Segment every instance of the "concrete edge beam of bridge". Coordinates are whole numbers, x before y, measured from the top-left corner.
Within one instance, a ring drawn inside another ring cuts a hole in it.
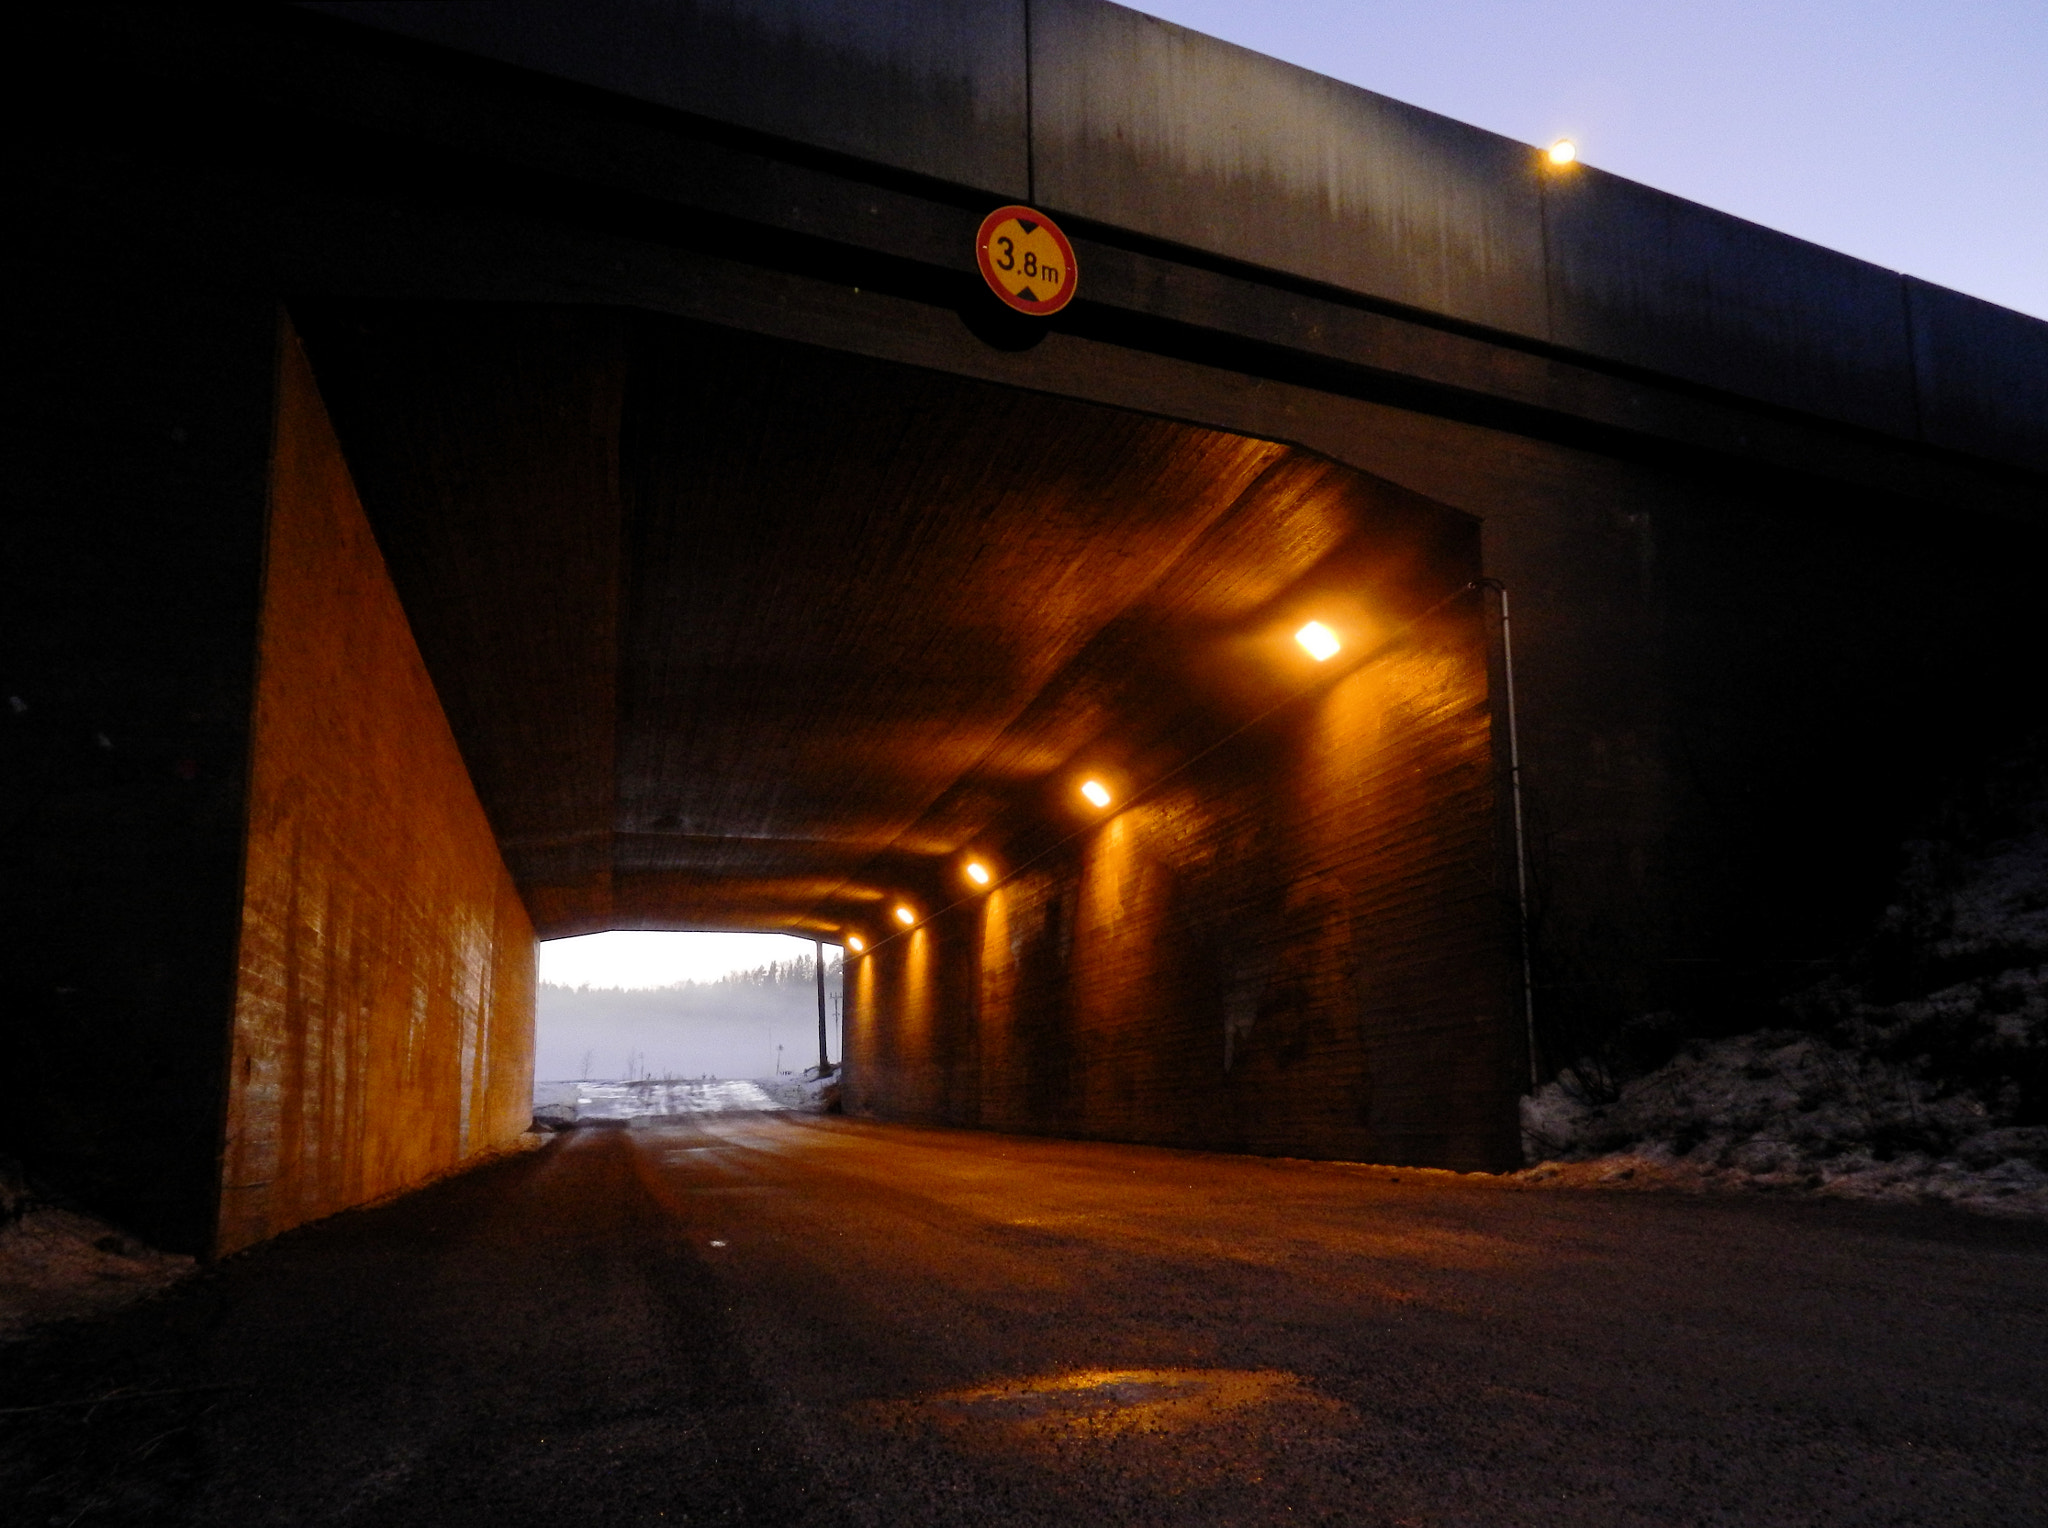
[[[1034,200],[1057,213],[1428,315],[1909,440],[2048,472],[2048,325],[1584,166],[1549,169],[1536,149],[1100,0],[925,0],[919,18],[808,1],[662,13],[617,1],[578,7],[572,19],[545,5],[313,4],[305,8],[961,187]],[[771,82],[771,89],[738,90],[741,77]]]
[[[308,38],[261,27],[217,42],[151,14],[99,39],[126,67],[163,80],[180,100],[194,88],[282,114],[267,137],[285,145],[315,122],[384,147],[383,185],[475,178],[476,210],[497,199],[496,236],[481,244],[458,216],[440,236],[425,206],[403,233],[372,205],[311,185],[294,192],[288,217],[303,229],[249,227],[250,240],[228,249],[168,200],[157,236],[192,223],[195,264],[253,263],[246,276],[357,294],[475,299],[482,281],[500,300],[616,302],[691,313],[707,259],[780,267],[842,291],[847,283],[964,313],[978,291],[968,245],[986,196],[673,112],[655,113],[626,99],[311,16]],[[1930,287],[1914,303],[1923,440],[1844,423],[1641,366],[1620,365],[1134,234],[1085,222],[1074,227],[1089,274],[1088,294],[1050,328],[1247,372],[1603,450],[1689,453],[1703,461],[1788,468],[1955,508],[2039,517],[2048,503],[2048,480],[2022,470],[2048,420],[2048,364],[2031,364],[2030,349],[2048,346],[2048,326]],[[107,215],[104,201],[60,201],[49,218],[84,223]],[[218,189],[167,183],[161,194],[188,208]],[[1643,313],[1634,331],[1655,336],[1655,313]],[[330,154],[317,133],[298,154]],[[102,83],[80,79],[81,101]]]

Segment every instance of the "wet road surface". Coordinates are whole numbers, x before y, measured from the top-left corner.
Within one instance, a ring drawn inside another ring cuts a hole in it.
[[[2036,1524],[2048,1499],[2048,1229],[1831,1204],[1517,1191],[1435,1175],[907,1128],[795,1115],[729,1115],[632,1130],[589,1129],[383,1207],[340,1216],[236,1257],[149,1305],[0,1354],[11,1413],[0,1436],[0,1519],[25,1522],[1006,1524]]]

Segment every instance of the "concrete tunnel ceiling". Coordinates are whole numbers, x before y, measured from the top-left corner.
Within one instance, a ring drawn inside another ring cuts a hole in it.
[[[1285,636],[1304,615],[1336,612],[1355,638],[1375,639],[1453,588],[1472,547],[1467,517],[1297,447],[836,352],[621,310],[385,304],[311,307],[295,313],[364,502],[483,804],[542,938],[614,928],[752,928],[823,934],[882,927],[890,897],[950,898],[962,849],[1018,856],[1072,826],[1072,770],[1098,763],[1139,782],[1227,733],[1314,675]]]

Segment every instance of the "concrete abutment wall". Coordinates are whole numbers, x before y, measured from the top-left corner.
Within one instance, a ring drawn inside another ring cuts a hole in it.
[[[363,512],[297,336],[283,336],[248,804],[248,828],[217,1250],[232,1251],[305,1221],[415,1185],[516,1139],[530,1119],[535,964],[533,928],[502,860]]]
[[[11,361],[32,385],[7,413],[10,510],[0,534],[0,718],[0,1071],[9,1087],[0,1148],[24,1160],[36,1181],[172,1250],[219,1253],[428,1178],[516,1137],[529,1116],[533,938],[382,565],[306,364],[273,298],[135,281],[115,292],[71,272],[32,266],[10,290]]]

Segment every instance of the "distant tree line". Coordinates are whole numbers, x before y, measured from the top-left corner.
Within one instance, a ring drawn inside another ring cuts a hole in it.
[[[541,984],[559,991],[604,991],[695,992],[714,993],[720,990],[799,987],[814,989],[816,978],[816,959],[810,956],[800,956],[785,962],[772,961],[756,968],[730,972],[709,981],[687,980],[656,988],[597,987],[584,984],[573,988],[551,983]],[[827,956],[825,974],[828,982],[839,978],[843,970],[843,957]]]
[[[715,982],[702,984],[706,986],[752,986],[769,987],[792,986],[814,987],[816,979],[816,958],[808,956],[801,956],[786,962],[771,962],[753,969],[728,973]],[[828,981],[839,974],[844,961],[828,957],[825,972]]]

